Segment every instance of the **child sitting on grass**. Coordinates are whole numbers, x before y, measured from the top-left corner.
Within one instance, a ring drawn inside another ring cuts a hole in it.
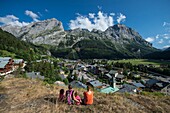
[[[61,89],[60,92],[58,100],[60,102],[64,102],[65,100],[64,89]]]
[[[82,102],[80,97],[77,92],[76,90],[75,94],[75,98],[79,101],[75,103],[77,104],[75,105],[80,105]]]

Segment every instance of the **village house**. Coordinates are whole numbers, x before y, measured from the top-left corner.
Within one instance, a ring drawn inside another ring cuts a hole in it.
[[[123,84],[122,89],[121,89],[117,92],[124,93],[128,93],[132,94],[137,93],[137,87],[129,84]]]
[[[19,68],[24,68],[26,65],[23,59],[14,59],[14,65],[15,69],[21,67]]]
[[[117,92],[120,89],[117,87],[117,85],[116,85],[116,80],[115,80],[115,77],[111,77],[111,79],[110,80],[112,80],[112,83],[111,86],[107,84],[103,83],[103,86],[102,87],[98,89],[98,91],[103,93],[114,93]],[[112,86],[112,87],[111,87]]]
[[[116,77],[117,84],[118,83],[122,83],[124,81],[125,77],[124,75],[120,74],[119,73]]]
[[[104,69],[106,68],[100,67],[99,66],[99,70],[102,75],[106,74],[107,72],[108,74],[108,70]]]
[[[141,92],[145,89],[145,86],[142,84],[138,82],[139,83],[135,82],[132,82],[132,85],[136,87],[139,94]]]
[[[166,94],[166,95],[170,95],[170,83],[159,81],[160,82],[155,83],[152,88],[152,91],[156,91]]]
[[[158,82],[158,80],[156,79],[150,79],[146,81],[145,85],[147,88],[151,88],[154,84]]]
[[[112,88],[109,84],[101,83],[100,81],[96,80],[90,80],[92,81],[88,81],[87,84],[88,85],[89,85],[98,91],[102,93],[113,93],[118,91],[120,89],[117,88],[115,83],[113,83],[113,87]]]
[[[95,89],[100,88],[102,88],[103,85],[100,81],[96,80],[93,80],[89,81],[85,84],[89,85]]]
[[[144,85],[139,82],[132,82],[133,83],[130,83],[138,88],[144,89],[146,87]]]
[[[104,75],[103,78],[108,80],[112,79],[112,76],[108,73]]]
[[[10,57],[0,57],[0,75],[5,75],[10,73],[14,71],[14,65],[13,67],[14,63],[14,62],[12,58]]]
[[[109,73],[110,75],[116,77],[118,74],[119,73],[115,70],[110,70]]]
[[[78,76],[78,80],[82,80],[82,78],[87,81],[93,80],[93,78],[91,78],[91,76],[85,72],[79,72]]]
[[[97,91],[101,92],[102,93],[114,93],[118,91],[119,89],[116,87],[111,87],[111,86],[107,84],[103,84],[103,86],[102,87],[97,89]]]

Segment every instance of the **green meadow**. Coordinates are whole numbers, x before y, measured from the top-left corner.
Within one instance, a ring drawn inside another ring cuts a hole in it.
[[[124,59],[122,60],[114,60],[114,62],[120,62],[124,63],[122,62],[126,63],[130,62],[131,63],[134,65],[142,64],[146,65],[151,64],[156,66],[157,67],[161,65],[161,64],[165,64],[170,65],[170,61],[160,60],[155,60],[141,59]]]

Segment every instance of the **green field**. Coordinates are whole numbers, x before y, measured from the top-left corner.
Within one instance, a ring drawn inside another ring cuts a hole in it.
[[[155,60],[141,59],[126,59],[122,60],[114,60],[114,62],[121,62],[128,63],[129,62],[133,64],[134,65],[142,64],[146,65],[151,64],[155,65],[157,67],[161,65],[159,64],[166,64],[170,65],[170,61],[166,61],[162,60],[164,61],[159,60]]]

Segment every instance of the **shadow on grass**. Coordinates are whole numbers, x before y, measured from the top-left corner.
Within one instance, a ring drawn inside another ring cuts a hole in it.
[[[57,97],[56,97],[53,95],[46,95],[44,98],[45,101],[50,102],[54,104],[57,104]]]

